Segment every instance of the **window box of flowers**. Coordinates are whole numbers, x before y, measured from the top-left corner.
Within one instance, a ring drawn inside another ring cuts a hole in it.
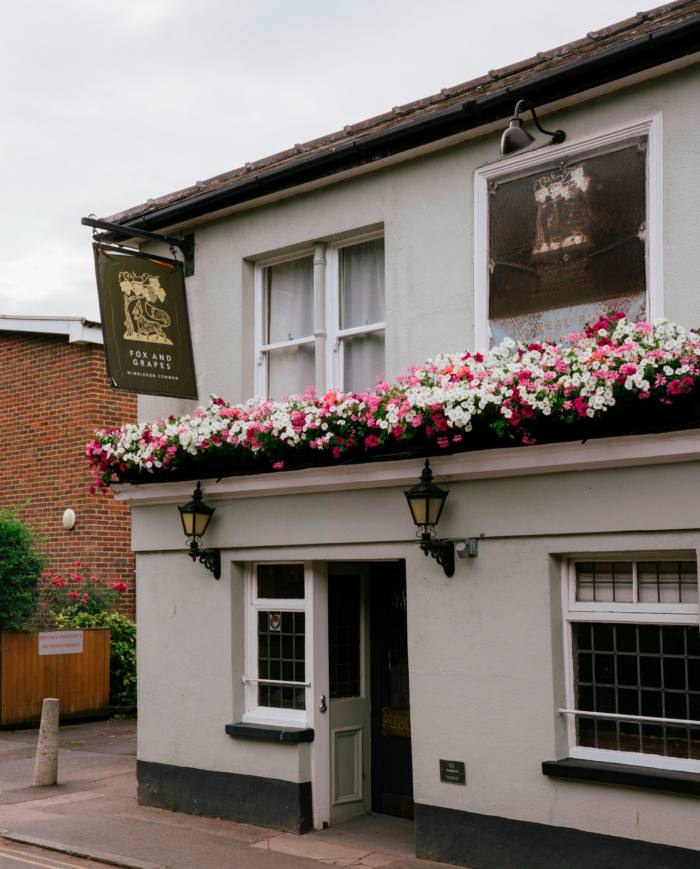
[[[622,312],[612,312],[559,344],[543,342],[517,343],[509,339],[485,354],[467,352],[440,356],[401,375],[392,383],[379,383],[374,390],[359,394],[330,391],[319,397],[312,390],[280,402],[258,399],[234,406],[213,395],[209,404],[189,415],[99,431],[85,449],[95,477],[94,490],[105,489],[112,483],[193,479],[452,452],[665,431],[700,426],[700,334],[669,322],[628,322]]]

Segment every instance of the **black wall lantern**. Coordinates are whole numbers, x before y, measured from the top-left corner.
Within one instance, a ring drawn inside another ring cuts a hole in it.
[[[185,535],[189,542],[189,554],[193,561],[199,560],[205,567],[213,573],[215,579],[219,579],[221,575],[221,565],[220,550],[211,548],[205,549],[200,549],[199,540],[205,533],[215,509],[203,502],[200,482],[198,482],[191,501],[184,505],[178,507]]]
[[[453,576],[455,567],[455,552],[454,545],[451,541],[435,539],[435,527],[439,520],[449,491],[441,489],[432,482],[432,471],[427,458],[418,485],[404,492],[415,524],[418,528],[418,534],[420,538],[420,547],[426,556],[431,555],[443,568],[447,577]]]
[[[527,147],[535,141],[534,137],[523,128],[522,121],[519,116],[520,112],[531,111],[536,128],[542,133],[552,137],[550,144],[559,144],[566,140],[566,135],[563,130],[549,131],[542,128],[537,118],[533,104],[530,100],[522,99],[516,103],[513,117],[510,119],[509,126],[503,133],[501,141],[501,154],[505,156]]]

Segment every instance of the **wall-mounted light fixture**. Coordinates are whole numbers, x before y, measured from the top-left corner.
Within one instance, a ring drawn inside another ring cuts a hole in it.
[[[203,549],[199,548],[199,540],[205,533],[215,509],[207,505],[202,499],[201,484],[198,482],[191,501],[184,505],[178,507],[185,535],[189,543],[189,554],[193,561],[199,560],[205,567],[213,573],[215,579],[219,579],[221,575],[221,563],[220,550],[212,548]]]
[[[549,144],[559,144],[566,140],[566,135],[563,130],[549,131],[542,128],[537,118],[533,103],[529,100],[521,99],[516,104],[513,116],[510,120],[508,128],[504,131],[501,141],[501,155],[505,156],[527,147],[536,139],[523,128],[522,121],[519,116],[520,112],[531,111],[536,128],[542,133],[552,137]]]
[[[426,556],[431,555],[443,568],[446,576],[450,577],[454,574],[455,564],[455,555],[454,544],[450,541],[435,538],[435,527],[439,520],[449,491],[441,489],[432,482],[432,472],[428,458],[426,459],[419,484],[404,492],[415,524],[418,528],[417,534],[420,540],[420,547]]]

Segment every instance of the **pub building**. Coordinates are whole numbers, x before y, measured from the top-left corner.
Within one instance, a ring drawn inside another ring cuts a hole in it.
[[[588,428],[588,437],[455,450],[440,449],[248,473],[208,460],[183,464],[176,475],[150,468],[113,486],[118,499],[131,505],[138,580],[138,799],[147,804],[305,833],[372,812],[414,819],[417,855],[474,868],[700,866],[700,661],[697,560],[700,543],[700,436],[690,410],[662,424],[658,401],[646,416],[616,430]],[[138,398],[141,421],[189,414],[212,393],[238,403],[255,396],[280,400],[308,389],[360,392],[444,352],[485,352],[503,341],[558,342],[610,311],[625,311],[630,321],[668,320],[686,327],[700,324],[699,2],[677,2],[651,10],[573,42],[108,218],[125,228],[193,239],[184,278],[198,401],[167,388]],[[172,355],[174,382],[188,348],[173,337],[164,281],[151,283],[133,269],[122,286],[134,351]],[[167,245],[142,241],[140,250],[168,259]]]

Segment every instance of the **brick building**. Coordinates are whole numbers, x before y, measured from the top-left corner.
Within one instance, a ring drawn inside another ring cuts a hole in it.
[[[84,446],[94,429],[136,419],[136,396],[112,388],[107,377],[100,324],[77,318],[0,316],[0,508],[12,507],[43,539],[42,549],[48,557],[48,567],[59,573],[70,572],[79,558],[92,575],[109,585],[120,579],[128,585],[119,608],[132,619],[135,615],[134,562],[130,547],[130,510],[109,496],[89,495],[90,473],[84,457]],[[76,520],[73,529],[64,529],[63,516],[66,509],[74,510]]]

